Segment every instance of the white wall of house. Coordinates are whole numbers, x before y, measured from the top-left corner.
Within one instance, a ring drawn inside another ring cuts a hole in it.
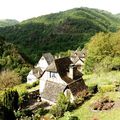
[[[28,75],[27,78],[27,82],[28,84],[32,84],[33,82],[37,81],[36,75],[35,77],[33,74],[33,70],[31,70]]]
[[[42,70],[43,72],[48,66],[48,64],[45,58],[43,57],[45,56],[42,56],[39,61],[37,65],[36,66],[36,67],[40,67]]]
[[[63,81],[58,73],[50,72],[45,71],[45,72],[41,78],[40,81],[40,93],[42,93],[45,87],[45,84],[47,80],[58,83],[65,84],[66,86],[66,82]]]
[[[73,103],[75,99],[70,89],[66,89],[64,92],[64,95],[67,97],[69,97],[71,103]]]

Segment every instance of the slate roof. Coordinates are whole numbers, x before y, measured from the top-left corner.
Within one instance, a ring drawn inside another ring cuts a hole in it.
[[[41,97],[44,99],[54,102],[56,102],[56,100],[58,96],[58,94],[62,93],[64,90],[66,86],[67,85],[56,83],[57,82],[48,81],[47,79],[45,86],[45,87],[42,93],[41,92]]]
[[[84,49],[80,51],[75,50],[77,51],[72,52],[71,57],[71,59],[74,64],[79,60],[82,60],[80,61],[84,62],[83,59],[84,57],[85,59],[86,54],[86,50]]]
[[[46,71],[54,72],[58,72],[62,80],[63,80],[67,83],[66,85],[55,82],[54,82],[47,80],[46,85],[45,83],[45,87],[44,89],[42,94],[41,92],[41,97],[45,99],[50,101],[55,102],[59,93],[64,92],[65,89],[68,88],[70,89],[73,95],[74,96],[78,96],[81,92],[82,90],[86,90],[87,88],[87,86],[85,84],[83,79],[82,78],[82,73],[81,73],[76,69],[78,68],[74,68],[74,78],[72,79],[67,76],[68,71],[69,73],[69,67],[71,63],[72,65],[72,62],[69,57],[64,57],[66,58],[62,58],[54,60],[47,68]]]
[[[67,83],[69,83],[73,81],[73,80],[68,77],[67,74],[69,71],[69,67],[71,63],[72,65],[72,62],[69,57],[65,57],[63,58],[57,59],[52,62],[47,68],[46,71],[54,72],[58,72],[61,78]],[[74,74],[73,78],[75,79],[79,79],[78,78],[82,77],[82,73],[81,73],[76,69],[78,68],[74,68]]]
[[[35,68],[33,70],[33,74],[37,77],[35,78],[40,78],[43,72],[40,67]]]
[[[44,57],[49,65],[54,61],[54,58],[52,54],[50,53],[44,53],[42,56]]]
[[[87,89],[87,86],[85,84],[83,79],[82,78],[78,80],[74,80],[76,81],[70,83],[69,85],[68,83],[68,87],[71,91],[74,97],[75,96],[79,96],[81,92]]]

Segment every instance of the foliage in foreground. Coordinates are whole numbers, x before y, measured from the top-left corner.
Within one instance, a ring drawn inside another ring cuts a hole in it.
[[[18,92],[15,90],[9,89],[5,91],[3,97],[3,105],[7,108],[13,111],[15,111],[13,110],[17,111],[19,107],[18,103],[19,97]]]
[[[16,120],[14,113],[14,112],[1,104],[0,105],[0,120]]]
[[[69,113],[71,114],[69,116],[76,116],[81,120],[95,120],[93,119],[98,120],[119,120],[120,118],[119,113],[120,115],[120,109],[119,107],[117,108],[112,109],[108,111],[97,111],[99,112],[95,111],[92,111],[90,108],[91,104],[95,102],[97,100],[102,99],[100,98],[104,95],[100,93],[98,93],[94,95],[91,99],[87,101],[81,106]],[[115,101],[119,101],[120,92],[108,92],[103,94],[106,96],[109,96],[109,98]],[[68,114],[66,114],[65,112],[64,117],[59,118],[58,120],[68,120]]]
[[[58,97],[58,99],[56,105],[52,106],[51,110],[50,111],[55,117],[59,117],[63,116],[64,112],[71,110],[70,109],[70,105],[71,107],[70,103],[71,105],[69,98],[65,97],[65,96],[62,92]]]

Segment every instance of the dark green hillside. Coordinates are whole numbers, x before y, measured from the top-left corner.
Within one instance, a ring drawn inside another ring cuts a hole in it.
[[[15,70],[15,72],[16,72],[22,77],[22,81],[24,81],[26,78],[26,76],[30,69],[30,65],[25,62],[25,61],[18,51],[13,44],[6,42],[5,43],[5,39],[2,37],[0,37],[0,72],[7,70]]]
[[[0,27],[12,26],[17,24],[20,23],[16,20],[8,19],[4,19],[6,20],[0,20]]]
[[[43,52],[50,52],[54,54],[61,53],[59,52],[64,52],[70,49],[83,48],[85,44],[89,41],[90,37],[94,35],[96,33],[102,31],[107,32],[111,31],[115,31],[119,28],[120,24],[120,19],[114,15],[108,12],[100,10],[95,9],[83,8],[76,8],[78,9],[74,9],[63,12],[47,15],[35,18],[34,18],[24,21],[18,25],[9,27],[3,28],[0,29],[0,34],[8,39],[17,46],[22,54],[28,58],[30,62],[34,63],[37,62]]]

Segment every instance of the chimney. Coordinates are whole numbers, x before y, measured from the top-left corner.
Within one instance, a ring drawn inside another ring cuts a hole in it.
[[[70,64],[69,66],[69,70],[68,74],[67,74],[69,78],[73,79],[74,75],[74,69],[75,65],[74,64]]]

